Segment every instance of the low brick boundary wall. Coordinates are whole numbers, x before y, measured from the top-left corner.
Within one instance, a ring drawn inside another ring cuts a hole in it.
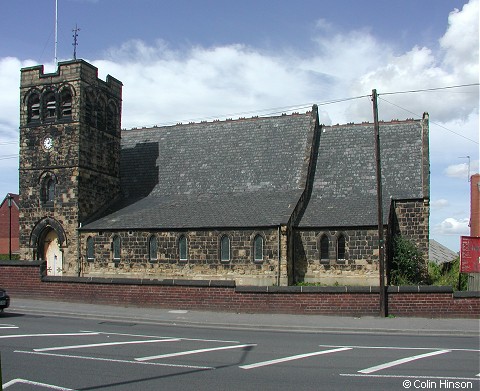
[[[379,287],[336,287],[296,286],[284,287],[262,286],[236,286],[234,281],[190,280],[109,279],[99,278],[42,276],[43,262],[0,262],[0,286],[6,289],[14,303],[15,297],[90,303],[175,309],[221,311],[228,312],[263,313],[318,314],[348,316],[375,316],[379,314]],[[480,292],[453,292],[452,287],[416,286],[414,287],[388,287],[387,294],[388,314],[398,316],[480,318]]]

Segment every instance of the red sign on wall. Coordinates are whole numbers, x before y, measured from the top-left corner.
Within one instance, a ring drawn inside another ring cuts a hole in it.
[[[460,273],[480,273],[480,237],[473,237],[461,236],[460,259]]]

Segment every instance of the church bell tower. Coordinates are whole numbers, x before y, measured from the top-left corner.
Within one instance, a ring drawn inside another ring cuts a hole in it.
[[[46,260],[47,275],[78,275],[81,250],[77,232],[80,226],[114,200],[119,194],[120,184],[119,173],[121,126],[122,83],[109,75],[105,81],[99,80],[97,68],[82,60],[74,60],[59,63],[56,73],[44,73],[43,65],[21,69],[20,103],[20,255],[22,260]]]

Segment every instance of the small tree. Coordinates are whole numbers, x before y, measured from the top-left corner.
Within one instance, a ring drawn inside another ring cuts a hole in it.
[[[391,285],[411,285],[426,284],[428,281],[428,272],[425,260],[422,254],[410,240],[397,236],[394,240],[394,253],[390,273]]]

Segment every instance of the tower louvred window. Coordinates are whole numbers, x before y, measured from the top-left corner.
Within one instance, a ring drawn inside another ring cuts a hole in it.
[[[29,97],[28,102],[28,122],[40,120],[40,99],[38,94],[33,94]]]
[[[89,93],[86,95],[85,104],[85,120],[88,125],[93,126],[94,126],[95,122],[94,120],[93,105],[93,100]]]
[[[97,110],[97,129],[101,130],[105,130],[106,128],[106,122],[105,103],[102,99],[98,101]]]
[[[72,114],[72,96],[71,92],[67,89],[66,89],[62,91],[61,98],[61,116],[64,117],[70,117]]]
[[[50,119],[55,118],[56,114],[56,101],[54,92],[50,92],[45,95],[44,99],[45,105],[45,118]]]
[[[107,108],[106,117],[107,115],[106,121],[107,119],[106,127],[107,125],[107,131],[114,132],[116,129],[116,109],[114,104],[110,103]]]

